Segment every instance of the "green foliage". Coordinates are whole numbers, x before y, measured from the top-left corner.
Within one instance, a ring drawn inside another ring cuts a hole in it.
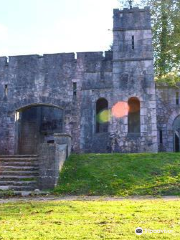
[[[170,72],[161,76],[157,77],[155,77],[155,81],[159,84],[164,84],[175,87],[175,85],[176,87],[179,82],[180,84],[180,77],[178,72],[176,71],[172,72]]]
[[[108,201],[43,201],[13,202],[4,204],[0,203],[0,240],[13,240],[17,239],[22,240],[77,240],[103,240],[107,239],[111,240],[115,239],[119,240],[134,239],[180,239],[179,225],[180,207],[180,201],[174,200],[164,200],[160,199],[156,200],[150,199],[152,200],[134,200]],[[155,234],[145,233],[141,236],[136,236],[135,231],[136,227],[142,227],[143,229],[164,230],[172,230],[174,233],[157,233]]]
[[[180,154],[176,153],[168,153],[150,154],[92,154],[72,155],[65,164],[60,175],[60,180],[58,185],[53,192],[57,194],[80,195],[106,195],[121,196],[144,195],[180,195]]]
[[[143,6],[147,5],[151,7],[153,38],[153,42],[155,58],[155,68],[156,76],[161,78],[161,76],[165,75],[172,72],[180,72],[180,41],[179,43],[180,35],[180,4],[179,0],[141,0]]]

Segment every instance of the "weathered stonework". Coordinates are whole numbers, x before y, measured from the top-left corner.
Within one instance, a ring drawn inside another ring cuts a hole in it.
[[[132,10],[126,9],[122,11],[115,9],[114,12],[114,31],[113,54],[113,93],[114,97],[113,102],[127,102],[132,97],[137,97],[140,101],[140,134],[129,134],[127,125],[128,119],[127,115],[120,119],[116,118],[111,127],[111,131],[114,135],[118,144],[119,148],[115,149],[121,152],[157,152],[156,104],[155,87],[154,81],[153,62],[152,37],[149,8],[142,9],[134,8]]]
[[[170,87],[166,85],[161,84],[156,86],[157,111],[157,123],[158,133],[159,151],[163,151],[168,152],[176,151],[175,146],[175,130],[180,130],[174,128],[174,124],[176,120],[180,115],[180,107],[179,103],[180,99],[179,100],[180,88],[178,84],[176,87]],[[160,141],[160,130],[161,132],[161,137],[162,139]]]
[[[1,57],[0,61],[0,154],[14,154],[21,153],[19,149],[19,136],[25,136],[34,142],[30,133],[36,129],[41,129],[43,123],[47,131],[41,131],[41,135],[35,137],[42,140],[39,144],[53,142],[54,133],[60,134],[64,133],[72,136],[72,152],[158,152],[158,146],[159,136],[157,132],[157,127],[162,129],[163,133],[163,144],[159,145],[159,150],[168,151],[173,151],[173,141],[174,135],[172,126],[174,120],[180,113],[179,107],[170,103],[169,98],[175,94],[176,89],[164,88],[161,87],[155,88],[153,65],[153,59],[152,38],[149,8],[142,9],[134,8],[132,9],[114,10],[113,45],[113,51],[101,52],[87,52],[77,53],[77,57],[72,53],[46,54],[42,56],[37,55]],[[128,114],[121,117],[116,117],[111,113],[107,132],[97,132],[96,125],[97,105],[97,100],[103,98],[107,100],[108,104],[108,109],[111,111],[118,102],[128,103],[128,100],[133,97],[139,99],[140,103],[140,132],[135,134],[128,133]],[[40,113],[36,124],[32,121],[26,124],[22,119],[27,117],[21,117],[23,112],[36,106],[48,106],[62,111],[62,131],[55,132],[57,128],[56,123],[51,120],[46,119],[48,115]],[[55,129],[52,131],[47,130],[49,125],[50,130]]]

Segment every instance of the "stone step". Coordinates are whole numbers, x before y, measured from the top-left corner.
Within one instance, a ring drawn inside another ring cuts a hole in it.
[[[0,175],[0,181],[3,181],[1,180],[6,181],[35,181],[37,180],[37,176],[31,175],[27,176],[27,175],[22,176],[18,176],[4,175]]]
[[[39,174],[39,169],[38,156],[36,155],[11,155],[7,156],[0,156],[0,190],[6,190],[21,191],[30,191],[34,190],[38,188],[38,184],[37,182]]]
[[[21,167],[26,166],[31,166],[38,167],[39,166],[38,161],[34,162],[36,161],[32,162],[21,162],[23,161],[19,162],[18,161],[16,162],[10,162],[6,161],[4,162],[0,162],[0,167],[7,166],[18,166],[16,167],[21,166]]]
[[[5,171],[7,170],[3,171],[0,173],[0,176],[7,176],[5,175],[10,176],[38,176],[39,174],[39,172],[37,171],[27,171],[29,170],[25,171]]]
[[[38,158],[0,158],[0,162],[13,162],[11,163],[16,162],[34,162],[38,161]]]
[[[37,181],[6,181],[0,180],[0,186],[9,186],[7,185],[12,186],[30,186],[28,185],[32,186],[36,186],[37,185]]]
[[[26,185],[22,186],[18,186],[10,185],[5,187],[3,186],[1,187],[0,185],[0,190],[7,190],[22,191],[32,191],[36,189],[36,187],[34,186],[28,186]]]
[[[9,165],[4,165],[6,166],[2,165],[4,166],[0,166],[0,169],[2,172],[7,171],[12,171],[16,172],[21,171],[38,171],[39,167],[38,169],[38,166],[35,166],[31,165],[33,166],[29,165],[31,166],[17,165],[13,165],[15,166]]]
[[[13,158],[13,159],[20,158],[36,158],[39,156],[37,155],[0,155],[0,159],[3,158],[3,159],[6,158],[6,159]]]

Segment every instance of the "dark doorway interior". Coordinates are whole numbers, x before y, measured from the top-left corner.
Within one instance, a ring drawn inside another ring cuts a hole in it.
[[[174,138],[174,150],[175,152],[179,152],[180,150],[180,115],[176,117],[173,124]]]
[[[63,111],[60,109],[56,107],[40,105],[41,106],[32,106],[22,109],[18,111],[18,153],[21,154],[36,154],[37,152],[38,144],[44,141],[49,138],[55,133],[61,133],[63,128]]]
[[[179,141],[180,141],[179,137],[175,132],[175,150],[174,148],[175,152],[179,152]]]

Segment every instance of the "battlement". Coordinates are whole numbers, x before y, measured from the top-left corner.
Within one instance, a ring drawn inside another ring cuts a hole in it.
[[[133,30],[150,30],[151,28],[151,23],[150,8],[148,7],[141,9],[137,7],[135,7],[131,9],[126,8],[122,9],[124,10],[114,9],[113,14],[114,22],[113,29],[114,31]]]
[[[113,54],[113,52],[111,51],[106,51],[104,52],[78,52],[77,55],[77,59],[82,59],[92,61],[90,60],[96,61],[94,60],[98,61],[107,60],[112,60]]]
[[[26,55],[8,56],[9,57],[4,56],[0,57],[0,66],[7,66],[16,62],[17,63],[21,64],[30,62],[35,61],[37,62],[41,60],[53,62],[53,61],[72,62],[76,61],[80,59],[86,61],[104,61],[102,60],[108,61],[112,60],[113,56],[113,52],[111,51],[107,51],[105,52],[78,52],[77,55],[77,59],[75,53],[62,53],[46,54],[40,55],[36,54],[32,55]]]
[[[143,8],[136,7],[130,8],[123,8],[122,10],[120,9],[114,9],[114,11],[127,12],[138,12],[136,11],[141,12],[149,11],[151,9],[149,8],[151,7],[147,6]]]

